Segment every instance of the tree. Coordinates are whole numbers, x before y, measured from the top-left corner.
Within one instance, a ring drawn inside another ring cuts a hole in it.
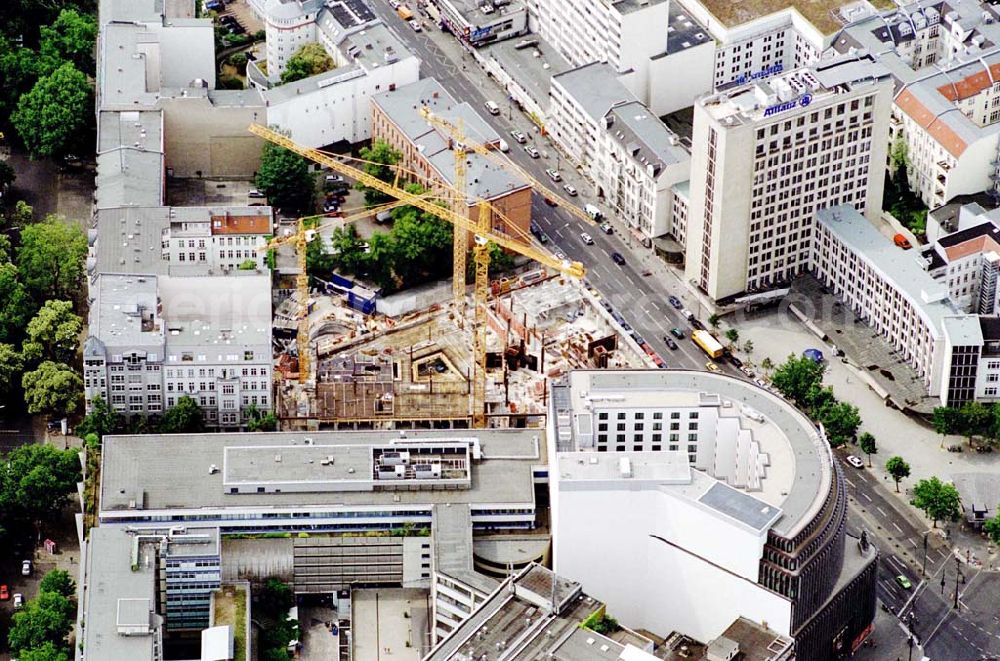
[[[256,186],[268,197],[271,204],[292,213],[307,212],[312,205],[315,191],[314,175],[310,170],[308,161],[304,157],[277,145],[268,143],[263,146],[260,168],[255,179]]]
[[[204,425],[203,412],[195,400],[187,396],[182,396],[177,401],[176,405],[168,409],[164,414],[160,422],[159,429],[160,433],[197,433],[203,431]]]
[[[64,154],[86,141],[87,129],[92,119],[92,90],[85,74],[76,69],[71,63],[64,63],[50,74],[39,79],[30,91],[21,96],[11,117],[11,122],[33,158],[38,158]]]
[[[79,374],[67,365],[50,361],[43,361],[36,370],[27,372],[22,377],[22,386],[29,414],[47,414],[58,417],[66,416],[76,411],[83,399],[83,382]]]
[[[739,338],[739,331],[735,328],[730,328],[726,331],[725,335],[730,344],[731,347],[735,347],[737,345]]]
[[[70,363],[75,360],[83,325],[82,319],[73,312],[73,305],[70,301],[56,300],[48,300],[29,323],[27,329],[27,336],[22,350],[26,358],[33,359],[44,358],[48,360]]]
[[[716,313],[712,313],[708,318],[708,322],[710,326],[714,329],[718,329],[721,322],[721,317]]]
[[[95,69],[94,54],[97,31],[96,19],[90,15],[80,13],[73,9],[63,9],[51,25],[42,27],[40,31],[40,45],[39,49],[40,73],[47,74],[53,71],[67,61],[71,63],[79,70],[86,73],[93,73]]]
[[[370,147],[363,147],[358,154],[365,162],[363,168],[366,173],[390,184],[394,180],[396,170],[394,166],[402,160],[402,153],[395,149],[388,143],[382,140],[375,140]],[[389,198],[380,192],[370,188],[358,182],[355,187],[359,190],[364,192],[366,207],[372,207],[386,202]]]
[[[889,174],[895,181],[901,170],[905,178],[909,165],[908,152],[908,146],[902,133],[899,133],[894,140],[890,148],[890,165]]]
[[[266,412],[260,411],[256,404],[252,404],[247,407],[245,412],[247,419],[247,429],[252,432],[277,431],[278,420],[275,414],[270,411]]]
[[[285,70],[281,76],[281,83],[285,84],[299,80],[331,70],[335,68],[335,63],[332,57],[328,54],[323,45],[317,42],[310,42],[293,53],[287,62]]]
[[[0,35],[0,117],[7,117],[14,111],[17,101],[21,95],[30,90],[37,78],[38,72],[37,56],[32,50],[14,45],[6,38]],[[1,8],[6,3],[0,3]]]
[[[38,647],[21,651],[18,657],[18,661],[72,661],[68,649],[59,647],[51,641],[47,641]]]
[[[809,358],[796,356],[792,353],[781,366],[777,368],[771,378],[772,384],[786,397],[790,399],[799,407],[804,407],[809,403],[808,398],[812,389],[821,383],[825,368],[823,364],[815,362]]]
[[[90,434],[94,434],[99,443],[104,436],[112,433],[117,429],[120,422],[117,412],[101,397],[94,397],[91,402],[90,411],[76,428],[76,434],[81,437],[85,437]]]
[[[828,441],[832,447],[838,447],[853,438],[861,422],[857,407],[845,402],[830,401],[826,403],[819,409],[817,417],[823,425]]]
[[[16,384],[20,383],[24,365],[21,355],[13,345],[0,343],[0,394],[4,400],[10,395],[14,389]]]
[[[863,432],[858,438],[858,443],[861,450],[863,452],[867,455],[869,468],[871,465],[871,455],[877,453],[876,440],[872,434],[868,432]]]
[[[766,372],[770,372],[770,370],[774,369],[774,363],[769,357],[765,357],[761,362],[761,368]]]
[[[354,224],[344,227],[335,228],[331,237],[333,264],[338,268],[349,274],[359,273],[365,262],[365,251],[364,244]]]
[[[0,263],[0,342],[15,342],[20,340],[26,326],[37,308],[24,284],[20,281],[18,269],[13,263]]]
[[[76,584],[67,571],[57,569],[48,572],[43,578],[39,585],[39,592],[53,592],[61,595],[69,599],[73,599],[76,594]]]
[[[942,436],[941,441],[941,445],[943,445],[944,435],[956,433],[960,426],[960,421],[961,417],[957,409],[946,406],[934,407],[932,418],[932,423],[936,432]],[[994,408],[994,414],[995,418],[994,423],[995,429],[1000,429],[997,425],[1000,420],[997,416],[998,411]]]
[[[78,294],[84,268],[84,260],[88,249],[86,237],[81,229],[61,222],[58,217],[49,215],[43,222],[30,225],[24,228],[21,235],[22,244],[18,251],[18,266],[22,280],[36,300],[40,302],[50,299],[68,299]]]
[[[393,235],[384,233],[375,233],[368,240],[369,247],[364,256],[365,269],[373,282],[381,289],[386,292],[395,290],[397,286],[396,278],[394,272],[394,266],[397,261],[398,247]]]
[[[238,267],[239,270],[255,270],[257,267],[257,261],[251,258],[250,259],[246,259],[239,264]]]
[[[75,608],[72,602],[60,594],[52,592],[42,592],[34,599],[27,602],[22,610],[13,614],[13,623],[8,633],[8,644],[12,652],[19,655],[22,650],[37,650],[49,643],[59,650],[64,650],[66,646],[66,638],[72,626]]]
[[[15,205],[14,209],[10,215],[10,224],[16,227],[24,227],[34,222],[34,212],[33,207],[22,200],[18,200]]]
[[[914,497],[913,505],[924,511],[927,516],[932,519],[934,528],[939,520],[957,520],[961,514],[961,502],[957,488],[952,484],[945,483],[936,477],[918,481],[913,490]]]
[[[744,342],[743,349],[744,353],[746,353],[748,357],[752,355],[754,350],[754,345],[752,341],[748,339]]]
[[[7,522],[14,520],[29,522],[52,519],[66,504],[68,494],[75,491],[77,483],[81,478],[81,469],[77,450],[59,450],[49,445],[24,445],[12,450],[0,465],[0,514]]]
[[[983,527],[983,531],[987,534],[994,545],[1000,545],[1000,517],[994,517],[984,522]]]
[[[964,404],[959,410],[959,423],[961,432],[966,436],[971,445],[973,437],[985,435],[991,432],[994,416],[990,409],[981,403],[975,401],[971,401]]]
[[[453,243],[453,234],[451,224],[431,214],[411,206],[404,206],[394,210],[392,234],[396,248],[396,258],[395,271],[399,278],[406,282],[446,274],[451,267],[449,257]],[[405,188],[413,194],[421,194],[425,191],[420,185],[410,185]]]
[[[886,471],[894,478],[897,494],[899,491],[899,482],[910,475],[910,465],[899,456],[893,456],[887,460],[885,465]]]

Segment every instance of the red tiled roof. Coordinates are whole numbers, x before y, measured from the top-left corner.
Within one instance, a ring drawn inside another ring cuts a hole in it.
[[[211,229],[213,235],[218,234],[270,234],[270,228],[269,215],[226,215],[211,215],[212,222]]]
[[[898,107],[924,129],[951,154],[956,157],[960,156],[968,146],[962,138],[921,103],[908,89],[904,89],[897,97],[895,102]]]

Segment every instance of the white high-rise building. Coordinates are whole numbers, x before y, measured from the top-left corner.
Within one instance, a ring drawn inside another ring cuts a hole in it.
[[[700,99],[695,105],[689,216],[686,234],[686,277],[715,301],[767,289],[787,281],[807,268],[815,211],[830,206],[848,203],[870,217],[880,212],[883,192],[882,168],[886,158],[892,87],[889,71],[870,56],[846,55]]]

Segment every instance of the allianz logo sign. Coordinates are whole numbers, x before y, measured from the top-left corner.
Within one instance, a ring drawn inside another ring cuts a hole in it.
[[[811,104],[812,98],[812,94],[806,93],[801,96],[797,99],[779,104],[773,105],[766,108],[764,114],[765,117],[771,116],[798,107],[805,107]]]

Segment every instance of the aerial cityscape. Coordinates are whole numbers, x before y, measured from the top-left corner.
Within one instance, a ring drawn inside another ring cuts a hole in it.
[[[0,3],[0,661],[1000,661],[1000,7],[993,0],[9,0]]]

